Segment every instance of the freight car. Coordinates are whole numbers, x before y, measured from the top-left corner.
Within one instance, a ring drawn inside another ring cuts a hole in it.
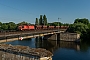
[[[48,26],[42,25],[36,25],[35,28],[37,30],[42,30],[43,29],[44,30],[48,28]]]
[[[46,28],[51,29],[55,29],[55,26],[49,26]]]
[[[45,30],[48,29],[48,26],[43,25],[42,28],[43,29]]]
[[[37,30],[41,30],[43,28],[42,25],[35,25],[35,29]]]
[[[56,29],[60,29],[62,27],[60,26],[55,26]]]
[[[63,29],[67,29],[69,27],[67,26],[62,26],[59,28]]]

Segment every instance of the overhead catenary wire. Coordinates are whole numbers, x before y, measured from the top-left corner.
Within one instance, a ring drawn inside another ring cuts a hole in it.
[[[17,10],[21,12],[27,13],[28,14],[32,14],[32,13],[24,11],[25,10],[22,10],[12,7],[11,6],[0,3],[0,5],[5,6],[12,9]]]
[[[15,8],[11,6],[0,3],[0,5],[7,7],[11,9],[13,9],[24,13],[34,16],[35,14],[28,12],[25,11],[20,9]],[[15,20],[16,19],[10,18],[3,17],[5,18],[1,17],[0,18],[0,19],[4,20],[8,19],[12,20],[11,19]],[[19,19],[15,18],[18,20],[22,20],[23,19]],[[37,15],[36,14],[36,16],[37,16]]]

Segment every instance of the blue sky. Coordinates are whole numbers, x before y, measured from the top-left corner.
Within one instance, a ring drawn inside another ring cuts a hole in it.
[[[4,23],[5,22],[13,22],[18,23],[24,21],[31,23],[34,23],[35,22],[35,18],[39,18],[41,14],[42,15],[46,14],[45,15],[47,16],[48,20],[48,22],[53,22],[58,21],[58,18],[61,18],[59,21],[63,23],[73,23],[76,18],[88,18],[90,21],[90,0],[0,0],[0,21]]]

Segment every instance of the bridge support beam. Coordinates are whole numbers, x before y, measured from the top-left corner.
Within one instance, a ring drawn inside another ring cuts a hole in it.
[[[49,34],[51,35],[46,35],[42,38],[44,39],[51,40],[57,40],[58,37],[57,34]]]

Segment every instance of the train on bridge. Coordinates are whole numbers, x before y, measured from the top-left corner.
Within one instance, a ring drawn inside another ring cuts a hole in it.
[[[70,27],[68,26],[51,26],[39,25],[21,25],[17,26],[17,29],[15,30],[0,30],[0,33],[13,32],[28,31],[32,31],[37,30],[43,31],[41,30],[51,30],[62,29],[66,29]]]
[[[47,30],[54,29],[67,29],[69,27],[67,26],[51,26],[39,25],[20,25],[19,27],[18,25],[18,30],[22,31],[29,30],[43,30],[41,29],[46,30],[49,29]]]

